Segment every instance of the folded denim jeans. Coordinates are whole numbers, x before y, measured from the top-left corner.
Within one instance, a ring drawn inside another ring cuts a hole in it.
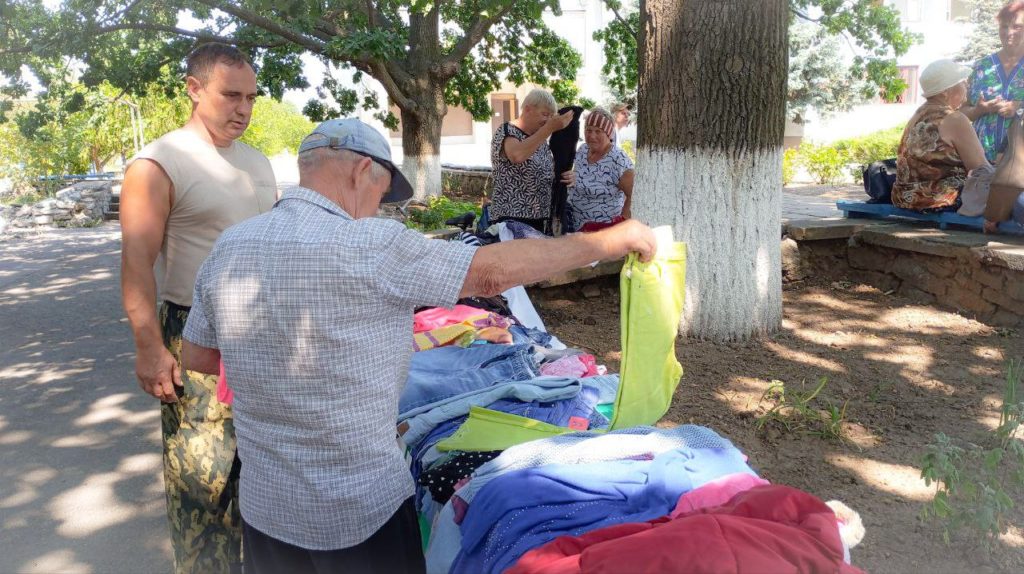
[[[454,347],[444,347],[415,353],[411,360],[407,381],[399,400],[400,421],[428,410],[452,398],[475,392],[501,382],[531,379],[539,375],[539,369],[534,359],[531,345],[508,345],[488,344],[468,348]]]
[[[509,330],[513,338],[513,344],[536,344],[545,347],[549,346],[554,336],[544,331],[520,325],[514,325]]]

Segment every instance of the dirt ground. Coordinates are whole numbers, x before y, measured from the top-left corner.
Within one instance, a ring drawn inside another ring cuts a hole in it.
[[[686,370],[671,408],[659,425],[693,423],[709,426],[730,439],[749,456],[751,465],[766,479],[806,490],[825,500],[839,499],[860,513],[866,528],[865,540],[851,552],[855,565],[874,573],[935,572],[1024,572],[1024,500],[1019,500],[1011,531],[1002,537],[991,556],[967,542],[943,543],[940,529],[919,519],[920,509],[933,492],[919,477],[925,447],[937,432],[967,440],[995,427],[1007,360],[1024,356],[1024,339],[1018,332],[996,329],[954,313],[917,304],[867,286],[836,282],[817,285],[790,284],[784,292],[784,320],[781,332],[773,338],[740,344],[717,344],[679,339],[676,354]],[[584,297],[581,287],[530,293],[550,330],[570,345],[590,350],[616,373],[621,355],[617,277],[601,280],[599,296]],[[821,376],[829,379],[821,398],[837,405],[847,404],[842,440],[831,440],[774,426],[758,431],[755,424],[770,404],[761,400],[771,381],[782,381],[790,388],[815,383]]]

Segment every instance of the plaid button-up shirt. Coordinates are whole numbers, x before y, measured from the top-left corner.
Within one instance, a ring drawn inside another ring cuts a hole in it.
[[[197,276],[193,306],[183,337],[198,345],[219,350],[234,397],[233,412],[241,462],[240,507],[244,519],[255,528],[279,540],[311,550],[341,549],[359,544],[381,527],[413,492],[413,481],[395,438],[398,401],[411,360],[414,307],[428,305],[449,307],[455,304],[476,249],[460,243],[430,240],[395,221],[375,218],[354,219],[322,195],[299,186],[288,189],[272,211],[236,225],[223,233]]]

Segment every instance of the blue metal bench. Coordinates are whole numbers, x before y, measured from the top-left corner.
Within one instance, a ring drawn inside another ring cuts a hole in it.
[[[952,225],[966,228],[977,231],[982,231],[984,221],[983,217],[968,217],[960,215],[955,212],[925,213],[899,208],[891,204],[870,203],[847,200],[838,200],[836,205],[846,218],[895,219],[905,219],[937,223],[940,229],[947,229]],[[1000,223],[999,228],[1000,233],[1016,235],[1024,235],[1024,226],[1012,221]]]

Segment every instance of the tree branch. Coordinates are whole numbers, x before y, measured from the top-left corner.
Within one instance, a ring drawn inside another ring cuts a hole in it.
[[[104,27],[94,30],[93,33],[100,35],[123,30],[138,30],[162,32],[188,37],[194,38],[205,41],[212,41],[230,44],[239,44],[238,40],[233,38],[206,33],[187,30],[170,26],[156,24],[134,23],[125,23]],[[260,44],[242,43],[242,45],[263,48],[270,48],[283,46],[289,43],[282,41],[280,42]]]
[[[623,26],[630,34],[633,38],[635,42],[639,45],[639,38],[638,31],[632,28],[627,20],[622,17],[619,12],[617,8],[613,5],[608,5],[606,4],[613,14],[616,20],[620,22]]]
[[[375,28],[380,27],[379,20],[379,15],[374,5],[373,0],[365,0],[366,11],[368,17],[368,21],[371,28]]]
[[[809,22],[816,23],[820,23],[822,19],[818,18],[813,18],[804,12],[790,6],[790,12],[797,17]]]
[[[325,47],[322,43],[311,38],[278,22],[255,13],[218,0],[194,0],[200,3],[222,11],[239,19],[249,24],[280,36],[293,43],[303,47],[317,54],[324,53]]]
[[[4,56],[10,54],[19,54],[32,53],[32,48],[25,46],[27,47],[11,48],[4,50],[0,50],[0,56]]]
[[[104,19],[104,21],[114,21],[129,13],[132,10],[141,3],[142,0],[135,0],[129,4],[119,11],[115,13]]]
[[[403,90],[395,80],[388,66],[379,62],[375,62],[368,65],[370,75],[380,82],[389,96],[399,108],[410,111],[416,109],[416,103],[411,99],[406,96]]]
[[[467,57],[472,49],[481,41],[488,30],[505,16],[513,7],[516,2],[510,1],[502,9],[489,18],[483,18],[479,15],[476,16],[467,29],[465,34],[456,44],[449,54],[441,60],[437,67],[438,73],[442,79],[449,79],[457,73],[463,59]]]

